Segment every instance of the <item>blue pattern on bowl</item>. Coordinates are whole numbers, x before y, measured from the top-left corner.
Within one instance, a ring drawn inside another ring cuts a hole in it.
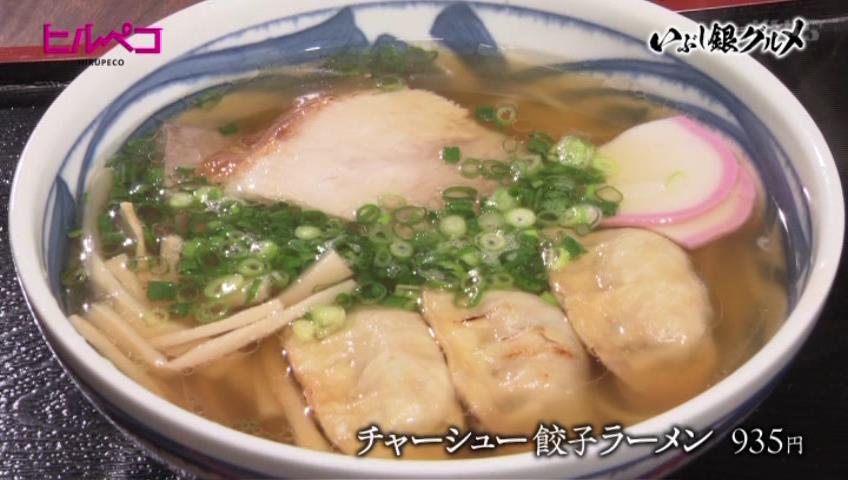
[[[269,67],[310,63],[348,48],[368,47],[368,35],[357,25],[357,16],[373,9],[440,8],[428,31],[431,38],[460,54],[476,53],[485,55],[497,64],[507,62],[498,49],[498,41],[482,19],[480,13],[512,16],[517,23],[525,20],[557,23],[562,28],[584,29],[607,36],[614,42],[639,46],[646,52],[643,41],[583,20],[525,8],[479,2],[459,3],[432,1],[412,1],[366,4],[334,10],[322,10],[274,20],[223,36],[184,55],[161,67],[136,83],[112,103],[86,130],[65,159],[53,185],[43,221],[45,232],[42,250],[54,295],[61,297],[61,273],[67,252],[67,233],[78,217],[77,205],[96,162],[115,149],[120,136],[112,133],[112,127],[143,100],[160,106],[132,129],[136,136],[149,132],[162,120],[191,106],[193,96]],[[735,139],[752,158],[773,199],[768,215],[782,219],[787,228],[790,292],[793,304],[805,284],[809,268],[811,233],[810,213],[802,195],[800,180],[779,144],[762,122],[741,100],[709,77],[679,59],[640,54],[633,57],[570,62],[516,73],[528,79],[546,75],[592,74],[637,79],[641,97],[679,110]],[[392,34],[380,34],[373,43],[399,42]],[[749,408],[743,405],[727,418],[735,420]],[[632,94],[602,89],[594,93],[600,95]],[[605,472],[624,469],[645,459],[640,459]],[[269,38],[252,42],[248,37],[263,34]],[[176,87],[177,93],[164,94],[165,87]],[[300,23],[321,22],[298,30]],[[650,79],[654,84],[650,87],[638,79]],[[764,393],[759,391],[751,401],[759,400]],[[725,427],[730,419],[716,426]],[[156,442],[165,441],[157,434]]]
[[[76,202],[66,182],[60,175],[56,177],[49,197],[54,199],[53,208],[49,215],[45,214],[44,227],[47,233],[45,237],[46,241],[43,250],[45,255],[51,288],[57,297],[62,290],[61,278],[68,253],[67,233],[74,229],[77,216]]]
[[[487,62],[487,66],[504,67],[506,60],[501,53],[496,42],[482,21],[467,4],[457,3],[446,8],[438,15],[430,31],[433,38],[439,38],[445,47],[462,56],[479,55],[487,57],[492,62]]]

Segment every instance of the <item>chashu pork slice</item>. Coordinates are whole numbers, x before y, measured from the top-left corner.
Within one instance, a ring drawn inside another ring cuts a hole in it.
[[[293,371],[317,420],[330,441],[344,453],[355,454],[364,446],[357,433],[375,424],[386,434],[443,435],[451,425],[463,429],[464,419],[443,356],[420,314],[400,310],[380,308],[360,308],[349,313],[343,329],[322,340],[303,340],[288,332],[283,342]],[[405,448],[405,456],[415,456],[422,447]],[[391,451],[379,446],[373,455],[388,456]]]
[[[336,97],[317,97],[300,101],[293,109],[285,114],[250,148],[226,150],[204,161],[201,171],[212,180],[225,183],[228,194],[248,199],[291,202],[350,220],[354,219],[356,210],[365,204],[374,203],[385,194],[399,194],[412,204],[437,207],[442,189],[457,185],[470,185],[487,192],[489,183],[481,178],[469,179],[461,175],[458,166],[448,164],[441,158],[444,147],[460,146],[463,158],[492,159],[504,160],[508,156],[503,147],[504,137],[499,133],[485,129],[474,121],[468,111],[449,100],[429,91],[406,89],[393,92],[367,91]]]
[[[486,293],[479,305],[469,310],[455,306],[454,294],[431,290],[424,293],[424,316],[432,328],[447,358],[450,371],[458,393],[482,428],[493,433],[533,435],[540,423],[557,423],[562,426],[587,424],[592,420],[589,392],[591,378],[589,358],[561,310],[535,295],[517,291],[494,291]]]
[[[196,168],[206,159],[230,146],[233,142],[216,130],[196,126],[171,123],[167,123],[162,126],[159,135],[159,141],[163,144],[164,156],[164,164],[167,182],[171,182],[175,172],[179,167]]]
[[[717,356],[710,328],[712,310],[707,290],[697,275],[686,253],[678,246],[661,235],[646,230],[632,229],[614,229],[597,232],[581,239],[588,252],[560,270],[550,275],[550,283],[575,330],[589,350],[630,390],[655,401],[673,404],[685,399],[706,387],[715,373]]]

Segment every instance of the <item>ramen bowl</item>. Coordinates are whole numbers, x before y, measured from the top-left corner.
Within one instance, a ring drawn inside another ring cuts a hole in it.
[[[160,54],[141,54],[115,48],[107,56],[124,60],[121,68],[90,67],[67,88],[42,118],[25,148],[15,176],[10,206],[10,239],[18,275],[36,322],[57,358],[99,410],[126,434],[172,465],[209,476],[510,477],[641,477],[667,474],[713,444],[763,400],[807,338],[831,286],[841,253],[844,213],[839,178],[831,155],[821,133],[803,107],[777,79],[752,59],[741,55],[653,53],[646,44],[651,34],[674,26],[682,31],[698,31],[695,23],[648,2],[524,0],[498,2],[317,0],[310,2],[204,2],[181,11],[156,24],[163,29]],[[783,224],[787,249],[789,314],[783,326],[749,361],[703,393],[659,415],[627,428],[632,436],[661,437],[678,425],[703,435],[712,430],[712,439],[695,453],[687,453],[678,448],[654,455],[656,445],[621,447],[612,455],[600,456],[596,444],[585,454],[540,459],[532,453],[443,461],[382,460],[316,452],[252,436],[204,419],[159,397],[133,382],[93,349],[68,322],[61,297],[61,274],[68,249],[67,231],[75,224],[89,177],[131,135],[187,107],[183,99],[214,86],[253,75],[265,69],[314,62],[346,49],[387,41],[434,42],[452,52],[490,57],[492,62],[506,62],[504,52],[519,51],[557,59],[557,69],[536,69],[538,75],[567,75],[570,71],[599,77],[610,90],[632,94],[676,109],[731,137],[748,153],[773,201],[771,216]]]

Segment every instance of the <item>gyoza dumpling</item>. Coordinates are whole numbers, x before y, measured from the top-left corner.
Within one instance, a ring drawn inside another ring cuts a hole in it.
[[[364,446],[357,437],[358,432],[375,423],[384,433],[443,435],[450,426],[464,427],[463,413],[455,394],[443,356],[419,314],[394,309],[364,308],[349,312],[343,329],[321,340],[301,340],[291,333],[287,334],[284,343],[291,366],[318,421],[329,440],[345,453],[354,454]],[[405,448],[405,456],[415,456],[418,447]],[[389,455],[389,451],[381,447],[374,451],[375,455]]]
[[[671,241],[647,230],[617,229],[593,233],[582,240],[589,252],[550,275],[550,282],[577,334],[590,351],[626,385],[643,396],[671,403],[681,400],[703,389],[715,373],[716,352],[709,328],[712,315],[707,289],[696,274],[686,253]]]
[[[439,291],[428,291],[424,293],[424,316],[433,329],[446,356],[455,387],[472,414],[486,431],[508,434],[532,434],[541,422],[556,422],[563,426],[584,424],[591,420],[587,388],[590,378],[590,365],[588,357],[561,310],[535,295],[516,291],[493,291],[486,293],[479,305],[471,310],[455,306],[453,294]]]

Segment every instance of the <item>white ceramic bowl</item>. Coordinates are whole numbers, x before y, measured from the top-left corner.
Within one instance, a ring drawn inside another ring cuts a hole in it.
[[[650,34],[673,25],[685,32],[697,29],[691,21],[647,2],[524,0],[459,3],[435,1],[364,2],[335,0],[234,2],[222,0],[197,4],[158,23],[163,29],[162,55],[137,55],[115,48],[108,57],[124,59],[124,67],[90,67],[66,89],[44,116],[29,140],[16,172],[10,206],[10,238],[18,274],[36,320],[51,348],[92,401],[120,427],[169,461],[208,474],[255,476],[394,476],[625,477],[664,474],[692,458],[676,450],[652,456],[651,447],[619,449],[614,455],[537,459],[531,453],[493,458],[431,462],[375,460],[314,452],[253,437],[208,421],[157,397],[124,376],[89,346],[67,321],[56,295],[66,242],[65,233],[76,215],[76,203],[93,168],[100,165],[132,133],[149,127],[148,118],[166,116],[185,105],[176,100],[226,80],[247,76],[263,67],[315,60],[342,47],[377,41],[385,33],[406,41],[438,40],[451,49],[497,55],[496,47],[534,51],[568,60],[570,69],[606,77],[608,85],[674,106],[736,138],[752,155],[788,233],[792,311],[785,323],[763,349],[720,383],[678,407],[628,429],[633,435],[658,435],[679,424],[701,431],[717,429],[716,437],[742,419],[764,396],[806,339],[824,302],[837,268],[843,237],[843,201],[837,171],[824,139],[806,111],[784,86],[756,62],[746,57],[699,53],[683,57],[653,55],[644,45]]]

